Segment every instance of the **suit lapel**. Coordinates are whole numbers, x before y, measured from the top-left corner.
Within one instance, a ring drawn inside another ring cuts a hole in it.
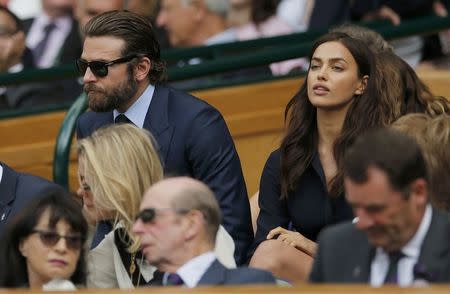
[[[422,245],[418,263],[424,271],[433,276],[430,278],[435,278],[439,280],[449,269],[447,268],[450,257],[449,250],[449,246],[450,242],[449,237],[449,214],[433,209],[433,211],[431,223]]]
[[[148,111],[144,123],[144,128],[150,131],[157,141],[159,146],[157,146],[159,150],[161,158],[164,164],[166,162],[167,156],[172,138],[173,137],[174,127],[170,126],[168,117],[169,113],[169,107],[168,103],[169,97],[169,89],[165,87],[159,86],[157,85]]]
[[[226,273],[227,269],[216,259],[211,265],[200,279],[198,283],[199,287],[201,285],[222,285],[225,283],[226,277]]]
[[[5,163],[0,163],[3,168],[3,172],[2,177],[0,183],[0,232],[2,232],[6,221],[11,210],[11,205],[16,197],[16,188],[19,175],[8,167]]]
[[[374,250],[368,242],[366,237],[364,235],[364,242],[360,243],[353,243],[356,244],[361,244],[356,248],[354,249],[354,253],[352,259],[356,261],[351,271],[351,281],[355,283],[367,283],[370,279],[370,274],[371,262],[373,258],[374,254]]]
[[[6,164],[2,163],[0,163],[3,168],[3,172],[2,177],[0,183],[0,205],[3,207],[7,205],[12,202],[15,198],[16,192],[16,186],[18,175],[18,174],[12,171]]]

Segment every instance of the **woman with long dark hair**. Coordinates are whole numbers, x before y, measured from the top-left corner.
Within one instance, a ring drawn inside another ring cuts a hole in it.
[[[345,150],[351,145],[357,136],[371,128],[387,124],[390,119],[387,111],[389,105],[379,99],[378,90],[375,86],[379,84],[373,52],[361,41],[354,39],[343,33],[329,33],[320,38],[313,46],[308,73],[301,88],[288,104],[285,111],[287,129],[279,149],[273,152],[267,160],[261,179],[259,200],[260,212],[258,219],[254,246],[255,252],[249,266],[265,268],[272,271],[276,275],[294,282],[306,280],[316,249],[315,241],[320,230],[328,225],[352,219],[353,214],[344,197],[343,176],[340,168]]]

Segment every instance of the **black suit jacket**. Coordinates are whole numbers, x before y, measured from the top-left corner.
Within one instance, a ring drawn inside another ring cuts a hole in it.
[[[228,269],[224,266],[217,260],[215,260],[202,277],[199,281],[198,286],[225,285],[231,285],[254,284],[275,284],[275,280],[272,274],[266,271],[258,269],[243,267],[242,268]]]
[[[62,47],[57,57],[57,60],[55,60],[54,65],[63,64],[73,64],[75,60],[81,56],[82,50],[82,43],[80,35],[78,22],[73,18],[71,30],[66,38]],[[25,34],[27,34],[35,18],[31,18],[23,20],[23,27]]]
[[[244,263],[247,250],[253,239],[248,198],[239,158],[229,131],[223,118],[217,110],[205,102],[188,94],[162,86],[156,86],[152,100],[144,122],[144,128],[150,131],[157,141],[160,155],[166,175],[186,175],[200,180],[206,184],[213,190],[221,208],[223,225],[235,241],[235,258],[238,265]],[[89,136],[93,131],[103,126],[113,123],[113,112],[104,113],[86,112],[79,118],[77,128],[77,135],[79,139]]]
[[[32,200],[40,196],[43,196],[53,191],[61,191],[63,188],[42,178],[27,174],[16,172],[5,164],[0,162],[0,164],[3,168],[3,172],[0,184],[0,236],[2,235],[8,222]]]
[[[317,283],[369,283],[370,279],[370,268],[372,259],[374,254],[374,250],[370,244],[365,233],[359,230],[351,223],[347,223],[327,228],[319,235],[319,247],[310,276],[310,281]],[[450,282],[450,214],[433,209],[432,220],[422,246],[418,262],[427,273],[433,275],[436,282]]]

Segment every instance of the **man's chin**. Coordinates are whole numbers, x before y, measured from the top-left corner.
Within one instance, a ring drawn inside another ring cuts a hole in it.
[[[88,105],[89,109],[90,109],[95,112],[109,112],[113,110],[114,108],[114,106],[102,103],[99,103],[99,101],[95,101],[94,99],[89,99]]]

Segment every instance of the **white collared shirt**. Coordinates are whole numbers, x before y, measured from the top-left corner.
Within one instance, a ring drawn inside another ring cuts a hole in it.
[[[3,172],[3,168],[1,164],[0,166],[0,183],[1,183]]]
[[[156,88],[152,85],[150,83],[142,94],[129,108],[124,114],[133,124],[140,128],[143,128],[145,118],[149,109],[155,89]],[[112,111],[114,120],[120,113],[116,109]]]
[[[432,215],[432,209],[430,203],[427,206],[419,227],[417,231],[413,237],[401,250],[405,257],[401,258],[398,264],[398,285],[403,287],[412,285],[414,281],[413,269],[419,258],[422,245],[431,223]],[[374,258],[371,263],[370,282],[371,286],[377,287],[382,286],[389,267],[389,258],[387,253],[383,249],[378,247]]]
[[[189,261],[179,268],[176,273],[180,276],[183,281],[185,286],[189,288],[193,288],[196,287],[201,278],[207,270],[216,259],[216,257],[213,251],[209,251],[194,258]],[[169,273],[165,273],[163,277],[163,285],[167,285],[167,280]]]
[[[53,20],[56,28],[49,34],[48,45],[40,60],[35,60],[36,66],[40,68],[45,68],[52,67],[58,57],[66,39],[70,32],[73,24],[71,16],[64,16]],[[26,38],[26,44],[29,49],[34,49],[37,45],[44,37],[44,29],[52,20],[44,13],[42,13],[34,20]]]

